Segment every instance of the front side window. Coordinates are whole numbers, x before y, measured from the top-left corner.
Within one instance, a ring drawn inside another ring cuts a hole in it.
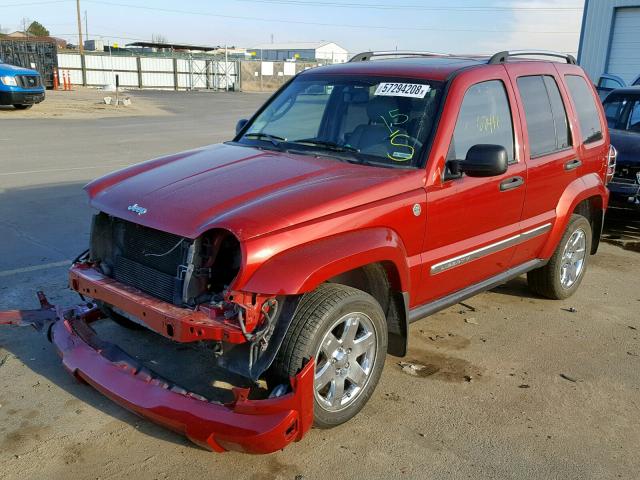
[[[566,75],[565,80],[577,114],[581,133],[584,143],[589,143],[597,141],[603,138],[602,129],[598,112],[593,94],[589,85],[583,77],[576,75]]]
[[[465,94],[459,113],[446,160],[464,160],[469,149],[475,145],[482,144],[501,145],[506,149],[510,163],[514,161],[514,142],[512,116],[506,91],[502,82],[498,80],[491,80],[471,86]]]
[[[530,154],[531,158],[552,153],[567,148],[570,144],[570,137],[567,117],[565,109],[557,84],[552,76],[526,76],[517,78],[517,83],[524,108],[529,142]]]
[[[430,143],[443,87],[443,83],[421,79],[410,79],[356,75],[345,76],[304,74],[297,78],[263,109],[236,141],[242,144],[299,152],[321,153],[355,163],[397,167],[419,167],[425,155],[424,150]]]

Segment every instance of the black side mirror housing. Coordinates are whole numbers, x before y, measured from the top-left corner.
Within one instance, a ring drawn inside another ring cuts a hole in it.
[[[467,153],[465,160],[461,162],[457,162],[458,171],[462,172],[471,177],[490,177],[502,175],[507,171],[508,165],[508,154],[505,148],[501,145],[485,144],[477,144],[470,148]]]
[[[236,127],[236,129],[235,130],[237,136],[244,127],[245,127],[248,122],[248,119],[241,119],[237,122]]]

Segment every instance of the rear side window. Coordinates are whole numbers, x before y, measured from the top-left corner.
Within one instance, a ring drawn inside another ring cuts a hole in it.
[[[565,78],[567,86],[575,107],[584,143],[589,143],[597,141],[603,138],[599,115],[591,89],[587,82],[583,77],[576,75],[566,75]]]
[[[465,94],[460,110],[446,160],[464,160],[470,148],[478,144],[488,144],[501,145],[506,149],[510,163],[514,161],[514,142],[512,118],[507,95],[503,83],[497,79],[472,85]]]
[[[528,133],[531,157],[537,157],[570,147],[570,137],[566,112],[557,84],[552,76],[527,76],[518,78],[517,83],[523,103]]]

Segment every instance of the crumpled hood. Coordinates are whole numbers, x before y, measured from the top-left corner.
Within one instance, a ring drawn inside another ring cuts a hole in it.
[[[241,239],[247,239],[405,192],[409,182],[413,188],[419,188],[419,176],[416,171],[356,165],[321,156],[292,154],[227,144],[219,144],[138,164],[97,179],[86,186],[93,207],[109,214],[153,228],[193,238],[212,228],[226,228],[232,231]]]

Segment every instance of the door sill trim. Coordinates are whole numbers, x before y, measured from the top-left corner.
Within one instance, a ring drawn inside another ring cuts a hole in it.
[[[541,259],[534,259],[507,270],[501,273],[436,300],[413,308],[408,311],[408,318],[410,324],[426,317],[484,291],[489,290],[524,273],[543,266],[547,263],[547,260]]]

